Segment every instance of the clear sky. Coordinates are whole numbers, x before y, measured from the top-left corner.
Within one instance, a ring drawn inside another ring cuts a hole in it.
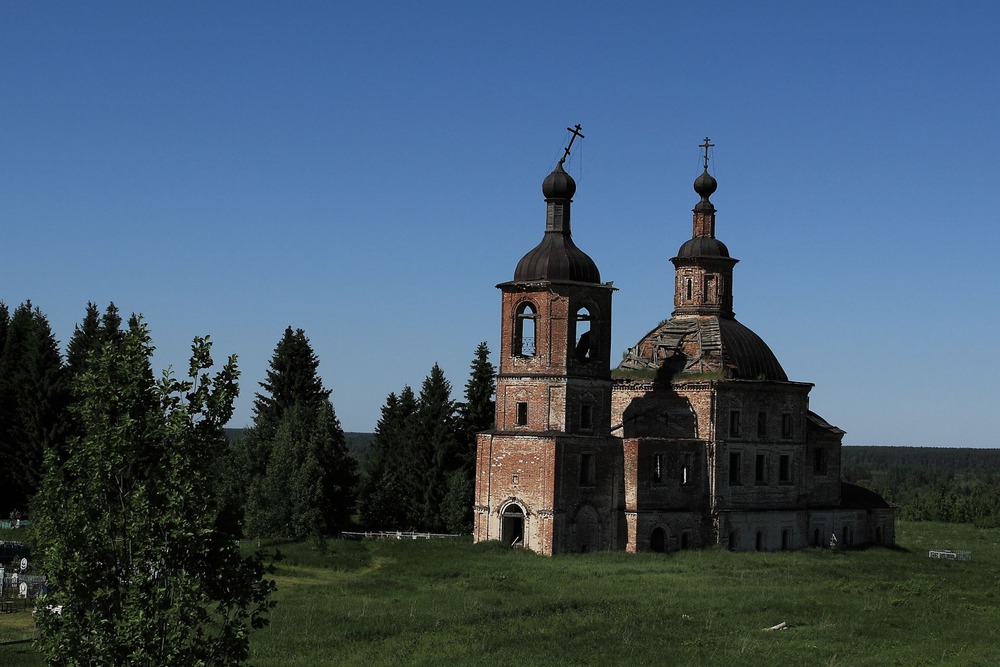
[[[321,360],[320,370],[345,430],[372,431],[387,393],[419,384],[438,361],[460,396],[477,343],[499,349],[500,282],[510,280],[518,259],[539,241],[545,224],[540,184],[562,153],[569,125],[581,123],[585,135],[567,166],[579,185],[573,209],[574,240],[615,284],[613,347],[615,358],[672,311],[672,256],[690,235],[701,142],[707,134],[715,144],[712,169],[719,182],[717,235],[738,259],[734,288],[736,317],[767,340],[791,379],[812,382],[811,408],[847,431],[845,443],[998,447],[1000,300],[997,164],[1000,147],[1000,2],[205,2],[59,2],[4,0],[0,10],[0,299],[12,307],[29,298],[40,307],[65,345],[89,301],[145,314],[158,347],[156,364],[184,369],[192,336],[211,334],[219,357],[236,352],[244,377],[234,427],[250,422],[252,399],[285,326],[304,328]]]

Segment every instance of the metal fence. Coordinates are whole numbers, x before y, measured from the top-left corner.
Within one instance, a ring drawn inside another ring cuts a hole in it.
[[[364,532],[342,532],[341,535],[344,539],[351,539],[355,540],[366,539],[391,539],[402,540],[409,539],[413,540],[422,539],[455,538],[461,536],[456,534],[440,534],[425,532],[399,531],[368,531]]]
[[[28,575],[15,572],[5,572],[0,585],[0,599],[32,599],[46,592],[47,577],[43,575]]]

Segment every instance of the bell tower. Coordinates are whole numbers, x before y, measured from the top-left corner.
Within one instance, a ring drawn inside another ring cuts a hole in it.
[[[706,136],[704,145],[704,172],[694,181],[694,189],[701,198],[693,210],[693,237],[682,245],[677,256],[671,259],[675,266],[675,280],[673,316],[703,315],[734,318],[732,288],[733,268],[738,260],[730,257],[728,249],[725,244],[715,238],[716,209],[709,198],[718,188],[717,180],[708,173],[709,148],[714,147]]]
[[[513,543],[520,536],[525,546],[541,553],[609,548],[613,532],[611,526],[600,527],[594,507],[582,525],[577,518],[582,500],[597,493],[610,462],[606,445],[609,440],[611,404],[610,350],[612,285],[603,283],[595,262],[574,244],[571,233],[571,207],[577,184],[563,167],[574,140],[583,137],[577,124],[562,158],[541,185],[547,211],[543,239],[518,262],[512,281],[496,285],[502,292],[500,357],[495,431],[479,436],[477,465],[476,540],[495,539]]]

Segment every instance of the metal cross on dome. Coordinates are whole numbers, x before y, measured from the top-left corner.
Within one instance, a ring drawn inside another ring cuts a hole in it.
[[[704,168],[707,172],[708,163],[709,159],[709,149],[716,145],[709,143],[709,137],[706,136],[705,143],[701,144],[700,147],[704,148]]]
[[[579,131],[583,128],[579,123],[573,128],[567,128],[572,134],[569,144],[564,150],[564,154],[559,161],[559,165],[563,165],[569,154],[574,141],[578,136],[582,139],[586,137]]]

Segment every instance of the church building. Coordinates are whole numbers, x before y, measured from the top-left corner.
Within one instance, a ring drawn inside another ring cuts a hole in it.
[[[517,263],[512,280],[498,285],[503,297],[495,428],[478,436],[474,541],[497,540],[547,555],[598,550],[662,551],[718,545],[733,550],[770,550],[894,543],[895,510],[875,493],[841,480],[841,442],[844,432],[809,409],[811,383],[790,381],[766,342],[735,318],[733,307],[733,269],[738,261],[716,236],[716,209],[710,200],[718,183],[708,171],[708,138],[704,144],[704,171],[693,183],[697,196],[691,238],[682,243],[675,257],[673,313],[630,348],[615,370],[611,366],[612,282],[603,282],[595,261],[572,242],[571,207],[577,184],[563,167],[575,139],[582,136],[578,125],[558,165],[541,183],[546,209],[544,238]]]

